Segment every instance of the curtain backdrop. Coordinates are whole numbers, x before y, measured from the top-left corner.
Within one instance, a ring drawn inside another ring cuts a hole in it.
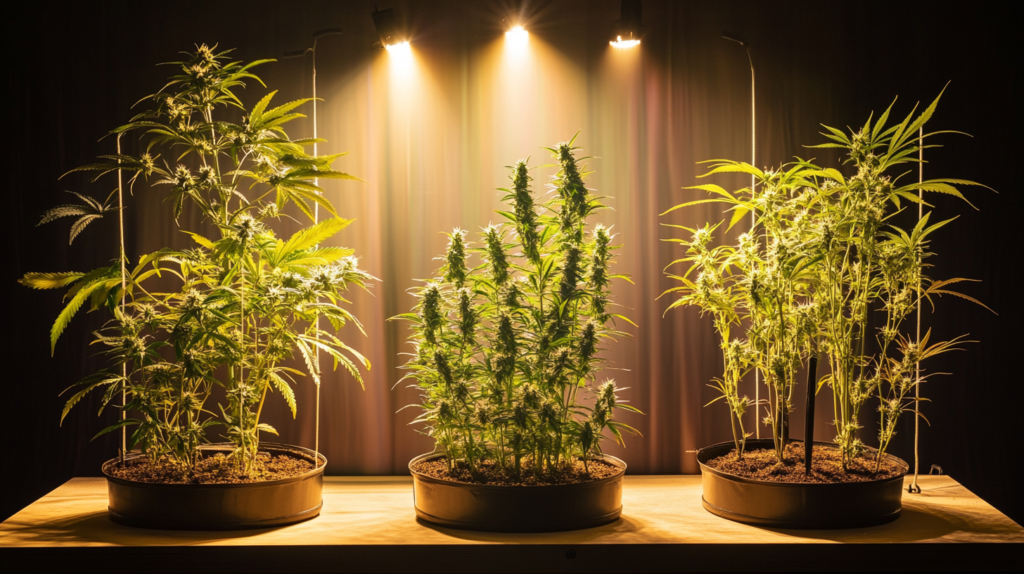
[[[110,183],[89,188],[84,176],[55,180],[62,173],[114,148],[114,139],[95,140],[130,117],[129,105],[160,87],[173,68],[153,66],[202,41],[236,48],[239,59],[274,58],[311,44],[313,31],[340,25],[346,33],[320,39],[316,59],[320,153],[350,152],[335,165],[366,182],[325,182],[326,193],[343,217],[357,220],[331,243],[354,248],[364,268],[380,279],[368,293],[354,292],[352,310],[366,327],[367,336],[348,326],[341,336],[372,361],[364,389],[343,372],[326,373],[322,388],[320,442],[331,474],[403,474],[410,458],[431,449],[433,443],[408,424],[418,411],[398,409],[419,399],[415,390],[397,385],[408,327],[386,320],[415,304],[407,290],[433,274],[452,227],[469,229],[471,241],[496,215],[510,164],[529,155],[537,195],[555,171],[545,147],[577,135],[592,174],[587,183],[612,208],[593,217],[617,233],[617,271],[631,275],[635,284],[617,283],[614,299],[639,327],[624,326],[634,336],[609,346],[606,356],[627,399],[646,414],[621,417],[645,435],[606,449],[639,473],[697,473],[694,448],[730,439],[728,415],[706,385],[722,368],[716,332],[694,309],[663,313],[671,300],[656,297],[671,285],[662,269],[682,251],[665,240],[682,232],[660,224],[695,226],[725,218],[719,207],[698,207],[658,216],[672,205],[704,195],[680,188],[700,183],[701,159],[751,159],[750,69],[744,48],[720,38],[723,31],[752,40],[757,77],[757,166],[774,166],[800,155],[839,168],[837,155],[800,147],[822,142],[819,124],[856,125],[900,95],[899,113],[906,114],[915,101],[933,99],[948,79],[955,81],[934,122],[940,127],[972,131],[980,140],[949,142],[957,153],[936,152],[950,167],[926,175],[976,178],[1010,192],[1009,177],[970,167],[999,141],[994,117],[978,108],[1015,101],[1020,87],[997,91],[1001,81],[983,71],[999,68],[996,60],[979,69],[975,56],[1001,50],[980,9],[963,15],[939,14],[915,25],[915,6],[907,3],[894,15],[885,3],[841,7],[835,4],[746,2],[643,2],[647,34],[638,50],[614,50],[606,41],[619,10],[617,1],[566,0],[526,3],[528,43],[516,47],[504,38],[502,2],[396,1],[392,5],[413,34],[411,52],[405,56],[373,48],[372,2],[238,3],[178,3],[175,8],[138,3],[70,7],[57,13],[34,13],[12,54],[23,54],[14,83],[18,132],[34,151],[14,151],[17,189],[10,236],[16,252],[15,270],[5,275],[13,358],[24,357],[5,385],[8,398],[31,406],[4,405],[5,436],[22,436],[29,443],[10,452],[27,458],[39,485],[56,483],[69,474],[96,474],[99,462],[116,454],[115,439],[87,440],[101,427],[95,402],[85,402],[55,431],[62,401],[55,394],[100,363],[83,344],[102,317],[77,318],[50,359],[46,352],[48,327],[59,308],[58,296],[9,287],[25,271],[82,269],[115,256],[116,225],[101,221],[68,248],[61,223],[34,229],[38,212],[63,200],[63,189],[106,193]],[[947,315],[925,320],[947,335],[986,333],[983,344],[947,360],[938,370],[952,371],[929,396],[938,400],[925,411],[942,431],[924,430],[923,462],[952,465],[959,480],[987,486],[993,496],[1008,499],[1009,487],[995,477],[1003,467],[979,441],[990,435],[977,427],[983,402],[969,392],[980,379],[1018,397],[994,356],[1006,347],[997,320],[959,302],[941,301]],[[991,218],[1007,217],[1009,198],[984,193],[957,232],[934,246],[944,252],[942,272],[985,279],[973,294],[1011,311],[999,288],[1004,268],[971,231],[996,230]],[[129,256],[188,245],[159,189],[135,188],[126,216]],[[270,401],[264,418],[281,432],[281,442],[314,446],[314,384],[304,380],[298,387],[299,419],[294,421],[282,401]],[[257,68],[278,103],[311,96],[312,58],[306,55]],[[964,29],[970,41],[947,47],[924,47],[932,33]],[[821,396],[816,437],[831,439],[828,395]],[[893,449],[898,456],[912,457],[909,416]],[[290,136],[312,136],[312,118],[291,124]],[[251,105],[268,91],[256,83],[240,94]],[[733,190],[748,184],[744,177],[720,177],[713,181]],[[201,230],[205,224],[186,212],[180,228]],[[793,436],[803,436],[802,416],[793,417]],[[299,226],[285,221],[276,230],[285,236]],[[867,423],[863,436],[871,444],[876,429]],[[950,215],[962,206],[938,201]],[[124,138],[125,151],[135,152],[139,144]],[[993,89],[981,97],[977,85]]]
[[[685,452],[730,437],[726,409],[702,407],[716,396],[705,384],[721,370],[719,344],[710,322],[691,309],[663,314],[670,300],[656,297],[671,285],[661,270],[682,252],[666,240],[679,232],[660,223],[694,226],[724,218],[719,207],[690,209],[659,218],[672,204],[705,195],[679,187],[696,184],[700,160],[724,157],[751,160],[750,71],[744,48],[720,38],[722,27],[692,16],[685,3],[649,3],[645,18],[654,28],[639,49],[617,50],[607,44],[610,22],[617,18],[617,2],[557,2],[538,8],[526,22],[531,35],[525,45],[505,40],[498,13],[470,3],[410,3],[397,8],[407,18],[414,40],[409,55],[370,48],[373,29],[364,22],[370,3],[340,10],[340,22],[353,33],[320,39],[317,55],[318,134],[327,140],[320,153],[350,152],[336,166],[364,178],[366,184],[326,182],[326,194],[342,215],[357,222],[330,241],[356,249],[364,268],[381,279],[369,293],[353,293],[354,312],[367,327],[366,338],[349,326],[343,336],[373,363],[364,390],[345,372],[330,373],[321,388],[321,444],[331,473],[401,474],[412,457],[430,450],[433,442],[408,425],[420,411],[400,408],[418,400],[418,391],[398,382],[407,332],[406,323],[385,321],[415,304],[406,290],[434,274],[448,239],[442,233],[461,226],[474,239],[481,228],[502,219],[499,187],[507,187],[508,166],[529,155],[538,196],[556,170],[545,147],[576,137],[593,173],[587,182],[594,192],[609,196],[609,209],[592,218],[614,228],[619,249],[616,271],[632,275],[635,285],[619,282],[614,298],[639,328],[624,326],[634,337],[608,346],[609,375],[629,389],[624,395],[646,415],[623,415],[645,438],[628,440],[626,449],[607,443],[608,452],[624,458],[636,473],[698,472],[694,455]],[[817,143],[818,121],[843,125],[829,81],[815,77],[813,70],[824,65],[823,54],[783,66],[756,52],[761,75],[758,164],[773,165],[801,151],[800,143]],[[171,222],[159,189],[137,194],[141,205],[131,215],[140,226],[134,245],[138,254],[190,241]],[[298,394],[301,417],[294,421],[283,401],[272,402],[265,419],[281,432],[284,442],[314,445],[314,385],[306,380]],[[257,71],[282,101],[311,96],[312,57],[269,65]],[[719,182],[733,188],[745,186],[749,179],[728,176]],[[312,124],[291,126],[291,135],[312,135]],[[266,90],[255,85],[245,91],[248,102],[262,96]],[[259,46],[245,46],[254,58]]]

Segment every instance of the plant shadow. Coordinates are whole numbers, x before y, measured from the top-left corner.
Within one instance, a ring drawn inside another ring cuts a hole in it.
[[[472,531],[445,527],[430,523],[417,517],[417,522],[422,526],[449,537],[464,540],[480,542],[496,542],[530,544],[582,543],[620,533],[636,533],[642,531],[645,527],[644,523],[634,518],[622,516],[609,524],[586,529],[570,531],[538,533],[515,533]]]
[[[904,506],[899,518],[892,522],[874,527],[828,530],[805,530],[774,528],[764,529],[784,535],[799,538],[848,543],[908,543],[936,540],[961,531],[969,540],[963,541],[981,541],[990,536],[998,536],[1017,533],[1018,530],[1009,525],[974,519],[970,514],[946,511],[932,506],[926,511],[910,506]]]
[[[282,527],[221,531],[190,531],[151,529],[126,526],[113,522],[105,510],[66,516],[43,522],[20,523],[13,518],[5,522],[5,536],[25,545],[72,545],[109,544],[113,541],[120,545],[164,546],[169,545],[189,545],[212,541],[241,539],[259,535]]]

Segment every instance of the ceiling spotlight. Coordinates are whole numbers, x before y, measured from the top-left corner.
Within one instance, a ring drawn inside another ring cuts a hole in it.
[[[376,6],[374,11],[371,15],[373,19],[379,39],[373,45],[389,49],[393,46],[404,45],[408,47],[408,39],[404,37],[398,25],[393,9],[389,8],[382,10],[377,10]]]
[[[501,23],[505,31],[505,36],[507,40],[511,41],[515,44],[524,44],[528,41],[529,33],[527,30],[527,25],[530,21],[529,12],[526,6],[527,0],[504,0],[503,2],[505,11]]]
[[[405,41],[392,44],[386,44],[385,47],[387,51],[392,53],[407,52],[411,50],[409,41]]]
[[[621,0],[620,20],[613,23],[612,37],[610,42],[611,46],[622,49],[631,48],[639,45],[642,34],[642,5],[640,0]]]
[[[620,49],[626,49],[635,47],[641,43],[640,39],[634,38],[630,36],[625,39],[620,35],[616,35],[615,39],[611,40],[610,43],[611,46]]]
[[[524,41],[528,39],[529,33],[521,24],[516,24],[507,30],[505,34],[507,39],[518,42]]]

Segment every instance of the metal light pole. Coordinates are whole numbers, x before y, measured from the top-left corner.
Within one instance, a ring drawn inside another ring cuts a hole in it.
[[[318,39],[324,36],[343,33],[341,28],[330,28],[316,32],[313,36],[313,43],[310,48],[284,53],[284,58],[301,57],[308,53],[312,53],[312,90],[313,112],[313,157],[318,156],[317,105],[316,80],[316,51]],[[314,461],[315,467],[319,467],[319,432],[320,410],[320,381],[316,385],[315,412],[315,456]],[[318,223],[319,213],[319,204],[314,201],[314,223]],[[320,350],[317,346],[315,356],[316,366],[319,371]],[[316,327],[319,331],[319,315],[316,317]],[[318,185],[318,178],[314,178],[314,185]]]
[[[919,468],[919,453],[918,449],[919,443],[920,399],[920,360],[915,364],[915,406],[914,429],[914,475],[912,483],[908,487],[908,493],[921,493],[921,489],[918,484]],[[919,152],[919,186],[923,181],[923,125],[919,130],[919,138],[918,142]],[[919,295],[916,312],[916,344],[920,346],[921,336],[921,301]],[[918,216],[919,223],[923,216],[923,190],[919,189]],[[918,288],[920,292],[920,278]]]
[[[749,42],[725,35],[721,35],[723,39],[736,43],[745,48],[750,67],[751,77],[751,109],[752,113],[751,128],[751,166],[756,166],[756,97],[755,70],[753,65]],[[757,408],[760,406],[759,399],[759,371],[755,370],[755,414],[755,424],[756,438],[760,439],[760,426]],[[751,200],[754,201],[756,178],[752,173],[751,178]],[[751,232],[753,232],[756,222],[756,211],[751,208]]]
[[[117,171],[118,187],[118,206],[120,250],[120,282],[121,288],[120,309],[123,317],[125,311],[126,297],[126,265],[124,219],[123,215],[124,211],[122,172],[119,166]],[[126,421],[126,399],[127,367],[126,363],[122,363],[122,376],[121,389],[122,407],[120,417],[121,422]],[[124,467],[127,454],[127,443],[126,426],[122,426],[121,431],[120,465]],[[121,131],[117,135],[116,141],[117,163],[121,165],[121,138],[125,132]]]

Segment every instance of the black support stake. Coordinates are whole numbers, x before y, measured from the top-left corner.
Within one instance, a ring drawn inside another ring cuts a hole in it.
[[[810,476],[812,469],[812,465],[815,403],[816,391],[816,374],[818,358],[815,354],[809,358],[808,370],[806,399],[805,437],[804,443],[805,449],[805,473]]]

